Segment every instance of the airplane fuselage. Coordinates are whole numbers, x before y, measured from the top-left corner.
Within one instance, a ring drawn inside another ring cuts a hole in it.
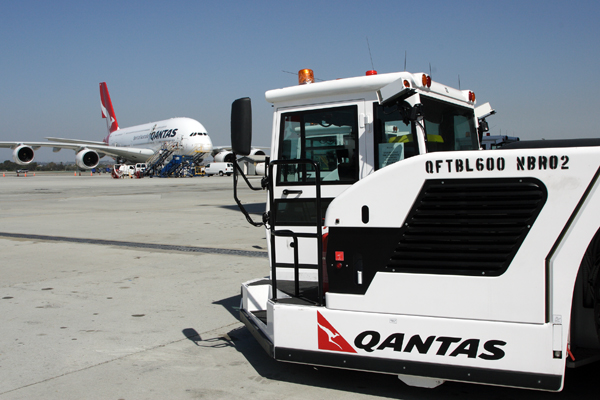
[[[166,143],[178,143],[180,146],[179,154],[193,156],[200,154],[204,156],[210,154],[213,148],[212,142],[206,130],[202,124],[195,120],[190,118],[174,118],[120,129],[111,133],[108,139],[108,145],[112,147],[126,147],[145,148],[150,149],[156,152]]]

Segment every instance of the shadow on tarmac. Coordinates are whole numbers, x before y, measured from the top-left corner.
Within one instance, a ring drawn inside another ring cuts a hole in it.
[[[266,208],[266,203],[249,203],[247,204],[243,204],[249,214],[261,215],[265,212]],[[221,208],[238,212],[240,212],[239,208],[236,203],[233,205],[228,205],[218,206]]]
[[[199,334],[195,329],[191,328],[187,328],[182,330],[183,335],[197,346],[199,346],[199,342],[203,340],[202,339]]]
[[[239,294],[228,298],[213,302],[212,304],[219,305],[223,306],[232,316],[238,320],[240,320],[239,313],[239,308],[241,300],[241,294]]]

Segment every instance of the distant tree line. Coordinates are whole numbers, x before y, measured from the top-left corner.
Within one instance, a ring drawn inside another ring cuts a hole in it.
[[[79,169],[76,164],[67,164],[51,162],[42,164],[35,162],[33,162],[27,165],[20,165],[13,162],[14,161],[6,160],[2,163],[0,163],[0,171],[12,171],[21,170],[25,169],[31,171],[75,171]],[[109,165],[100,165],[97,167],[102,168]]]

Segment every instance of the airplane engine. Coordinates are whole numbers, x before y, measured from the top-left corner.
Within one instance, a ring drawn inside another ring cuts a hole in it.
[[[98,153],[93,150],[85,149],[78,152],[75,159],[77,166],[83,169],[91,169],[96,167],[99,163],[100,158]]]
[[[261,176],[265,176],[266,174],[266,163],[264,162],[260,162],[262,163],[257,163],[255,166],[255,174]],[[263,150],[257,149],[252,149],[250,153],[250,156],[265,156],[266,154]]]
[[[34,151],[32,147],[23,145],[20,145],[14,149],[13,154],[13,161],[17,164],[21,165],[25,165],[29,164],[33,161],[34,157]]]
[[[222,151],[220,152],[214,156],[214,162],[233,162],[234,160],[234,153],[230,151]]]
[[[265,163],[257,163],[255,169],[256,175],[263,176],[265,176],[265,171],[266,167]]]
[[[263,156],[267,154],[262,150],[258,149],[252,149],[250,153],[250,156],[256,155],[259,156]]]
[[[232,162],[235,160],[233,151],[223,150],[216,154],[213,158],[214,158],[214,162]],[[266,155],[264,151],[260,149],[257,149],[253,148],[250,153],[249,156],[264,156]]]

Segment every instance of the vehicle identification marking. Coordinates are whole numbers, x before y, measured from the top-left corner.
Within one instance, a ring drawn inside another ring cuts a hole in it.
[[[467,158],[463,159],[457,158],[430,160],[425,162],[425,170],[428,174],[449,173],[505,171],[507,164],[505,157],[480,157],[475,159],[471,159]],[[518,156],[515,160],[516,171],[549,170],[568,170],[570,158],[566,155],[559,156],[555,155],[547,156],[542,155],[538,156]]]

